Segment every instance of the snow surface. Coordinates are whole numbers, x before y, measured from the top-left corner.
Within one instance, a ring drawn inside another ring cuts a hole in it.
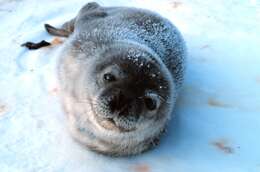
[[[168,0],[106,0],[97,2],[104,5],[133,6],[147,8],[158,12],[173,21],[183,34],[187,44],[189,53],[187,73],[185,83],[174,113],[175,116],[169,125],[168,132],[162,139],[160,146],[153,150],[138,156],[126,158],[113,158],[100,155],[85,149],[71,139],[67,132],[65,124],[65,118],[60,106],[57,95],[58,90],[55,72],[56,55],[60,46],[56,46],[35,51],[29,51],[19,45],[26,41],[53,40],[51,36],[47,34],[43,28],[43,23],[49,23],[57,26],[75,16],[77,12],[86,2],[82,0],[75,1],[71,0],[43,0],[7,0],[0,2],[0,91],[0,172],[69,172],[73,171],[78,172],[109,172],[128,171],[145,172],[166,171],[191,172],[216,171],[255,172],[260,171],[260,52],[260,2],[256,0],[221,0],[217,1],[189,0],[172,1]]]

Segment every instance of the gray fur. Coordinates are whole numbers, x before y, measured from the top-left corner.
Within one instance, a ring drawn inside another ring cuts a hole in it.
[[[68,115],[69,127],[73,137],[93,150],[106,154],[117,156],[137,154],[146,150],[154,146],[158,141],[160,134],[164,129],[174,106],[178,91],[182,84],[184,69],[184,62],[186,54],[184,41],[176,27],[171,24],[168,20],[150,11],[136,8],[118,7],[104,7],[100,6],[96,3],[87,3],[80,11],[76,17],[63,25],[61,29],[51,29],[46,28],[50,34],[69,37],[64,46],[60,56],[59,67],[59,74],[63,106]],[[124,116],[116,112],[111,114],[108,110],[107,103],[109,98],[113,98],[118,95],[118,90],[124,92],[123,96],[127,95],[135,97],[125,105],[127,109]],[[116,76],[123,79],[110,84],[104,84],[100,77],[105,71],[114,72]],[[145,101],[147,97],[151,97],[157,106],[155,110],[147,109]],[[68,33],[64,35],[59,35],[59,31]],[[152,90],[151,94],[148,90]]]

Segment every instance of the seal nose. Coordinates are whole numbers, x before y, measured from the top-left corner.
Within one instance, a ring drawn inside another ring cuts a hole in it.
[[[130,102],[128,97],[126,95],[122,90],[119,90],[111,96],[109,97],[108,102],[108,106],[111,112],[111,113],[118,112],[122,111]]]

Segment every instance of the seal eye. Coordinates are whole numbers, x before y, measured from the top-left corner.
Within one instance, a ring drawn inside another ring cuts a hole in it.
[[[146,97],[144,100],[144,102],[147,108],[152,111],[153,109],[154,111],[157,107],[156,101],[153,99],[149,97]]]
[[[107,73],[103,75],[103,78],[105,81],[112,82],[116,80],[115,76],[110,73]]]

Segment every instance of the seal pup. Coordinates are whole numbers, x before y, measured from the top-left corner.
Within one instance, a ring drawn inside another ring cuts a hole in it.
[[[142,152],[156,145],[159,139],[160,135],[164,129],[173,109],[178,92],[182,84],[185,64],[186,50],[184,41],[179,31],[170,21],[151,11],[142,9],[126,7],[104,7],[94,2],[85,5],[79,12],[77,16],[64,24],[60,28],[56,28],[48,24],[45,25],[46,30],[52,35],[68,37],[68,39],[63,46],[58,65],[58,72],[61,90],[61,100],[68,117],[69,128],[72,136],[78,141],[91,149],[104,154],[116,156],[121,156],[137,154]]]

